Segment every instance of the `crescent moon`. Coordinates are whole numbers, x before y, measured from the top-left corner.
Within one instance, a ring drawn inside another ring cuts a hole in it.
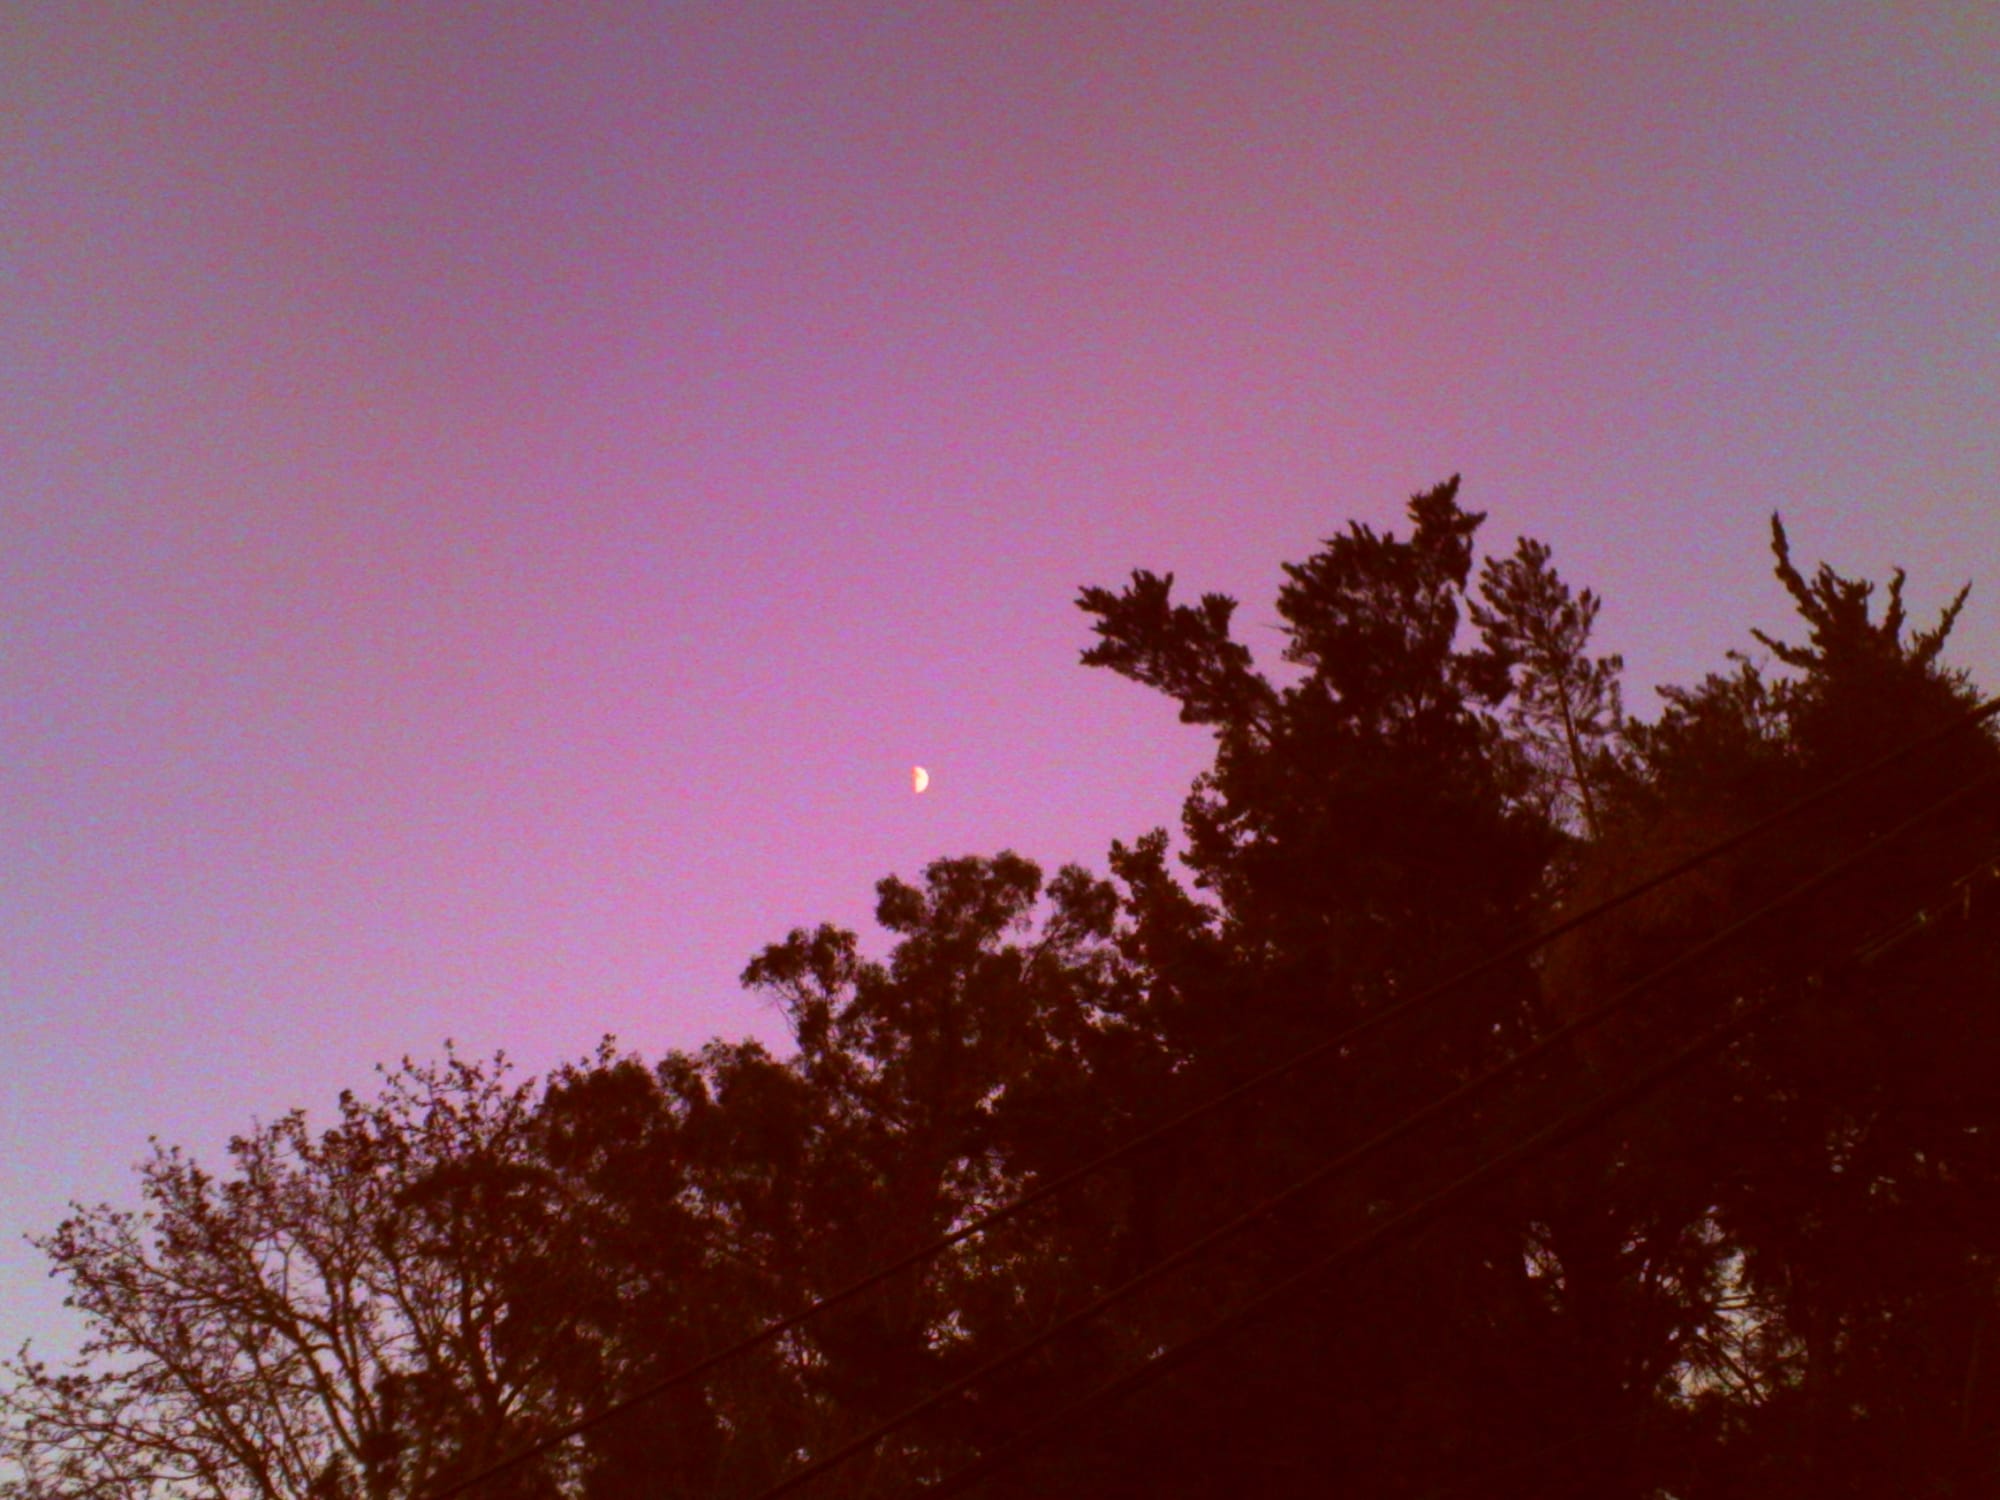
[[[925,792],[930,782],[930,776],[927,770],[920,765],[912,767],[911,776],[912,789],[914,794],[921,794]]]

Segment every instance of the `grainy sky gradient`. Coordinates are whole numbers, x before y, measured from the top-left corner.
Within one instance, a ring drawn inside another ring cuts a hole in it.
[[[1925,612],[1977,579],[1956,659],[2000,689],[2000,15],[1989,5],[1062,4],[11,5],[0,23],[0,957],[0,1346],[69,1335],[21,1232],[52,1226],[68,1197],[124,1199],[149,1132],[216,1158],[228,1133],[296,1104],[323,1112],[380,1059],[503,1046],[536,1072],[612,1033],[647,1052],[776,1027],[734,978],[758,945],[821,918],[865,924],[876,877],[1012,845],[1052,866],[1173,819],[1204,742],[1144,691],[1081,667],[1076,588],[1146,566],[1240,596],[1252,644],[1267,649],[1277,568],[1353,517],[1399,526],[1406,495],[1460,470],[1494,549],[1540,534],[1570,579],[1605,593],[1604,644],[1628,655],[1634,707],[1789,617],[1767,567],[1766,515],[1782,506],[1803,557],[1877,575],[1902,562]]]

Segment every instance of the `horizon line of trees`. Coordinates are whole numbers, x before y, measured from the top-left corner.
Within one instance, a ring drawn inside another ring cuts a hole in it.
[[[781,1008],[794,1052],[723,1040],[649,1061],[611,1044],[538,1082],[457,1054],[391,1069],[317,1131],[299,1111],[230,1140],[221,1173],[166,1145],[140,1171],[141,1208],[80,1207],[40,1244],[89,1330],[74,1362],[0,1365],[0,1500],[423,1500],[1358,1025],[1373,1035],[1246,1095],[873,1289],[478,1485],[493,1500],[755,1497],[847,1440],[1039,1337],[1048,1342],[812,1482],[812,1496],[916,1495],[1082,1400],[1714,1028],[1780,1006],[1779,1018],[1507,1176],[1460,1195],[1390,1251],[1317,1280],[1267,1318],[979,1481],[988,1496],[1459,1495],[1609,1500],[1993,1494],[2000,1469],[2000,926],[1983,877],[2000,856],[2000,748],[1987,725],[1946,738],[1810,814],[1405,1014],[1410,997],[1965,718],[1978,696],[1942,653],[1968,595],[1912,630],[1902,587],[1799,569],[1774,515],[1774,572],[1798,615],[1794,640],[1753,632],[1776,669],[1740,655],[1642,720],[1624,709],[1619,658],[1592,652],[1599,598],[1568,585],[1539,541],[1481,560],[1456,478],[1412,498],[1406,536],[1354,523],[1284,571],[1277,599],[1289,680],[1274,683],[1232,633],[1233,599],[1177,599],[1171,574],[1080,593],[1095,638],[1082,659],[1165,693],[1216,747],[1185,802],[1179,855],[1162,828],[1110,846],[1106,872],[1043,869],[1014,851],[942,859],[876,887],[885,954],[837,926],[795,930],[750,961],[743,981]],[[1226,1245],[1057,1337],[1072,1314],[1363,1143],[1505,1065],[1505,1080],[1258,1219]],[[1508,1061],[1858,849],[1855,868],[1526,1066]]]

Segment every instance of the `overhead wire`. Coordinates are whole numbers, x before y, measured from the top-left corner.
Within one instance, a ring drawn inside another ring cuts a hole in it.
[[[958,1493],[1092,1413],[1145,1388],[1271,1313],[1332,1271],[1356,1263],[1439,1216],[1451,1204],[1498,1179],[1530,1159],[1578,1135],[1638,1097],[1718,1052],[1793,1001],[1782,993],[1747,1007],[1701,1038],[1493,1156],[1462,1176],[1210,1323],[1206,1327],[1060,1411],[1029,1425],[997,1448],[917,1492],[926,1500]],[[1706,954],[1767,917],[1860,866],[1893,841],[1974,794],[2000,784],[2000,771],[1990,771],[1934,802],[1698,946]],[[763,1491],[756,1500],[768,1500],[795,1486],[787,1482]],[[1661,967],[1684,968],[1695,949]],[[1295,1195],[1298,1185],[1279,1196]]]
[[[1879,841],[1794,886],[1735,923],[1644,974],[1589,1011],[1557,1027],[1495,1067],[1407,1115],[1221,1225],[1158,1260],[1123,1283],[1103,1293],[1025,1341],[997,1355],[760,1492],[757,1500],[775,1500],[866,1450],[943,1403],[1045,1347],[1252,1226],[1495,1086],[1630,1004],[1636,998],[1740,939],[1772,916],[1820,890],[1879,847]]]
[[[1226,1088],[1116,1146],[1025,1191],[1019,1195],[790,1313],[530,1442],[474,1472],[424,1494],[423,1500],[450,1500],[771,1342],[972,1238],[1012,1220],[1049,1199],[1310,1066],[1333,1057],[1387,1025],[1431,1005],[1483,977],[1822,806],[1867,781],[2000,715],[2000,697],[1993,697],[1935,731],[1878,758],[1613,895],[1581,909],[1455,973]]]
[[[1658,1416],[1657,1410],[1641,1406],[1598,1428],[1578,1431],[1548,1444],[1500,1456],[1477,1472],[1427,1488],[1417,1500],[1460,1500],[1482,1493],[1488,1486],[1506,1477],[1535,1472],[1543,1463],[1641,1425]],[[1898,1313],[1906,1314],[1985,1283],[1986,1296],[2000,1302],[2000,1269],[1988,1264],[1926,1290],[1898,1304]]]
[[[2000,879],[2000,852],[1975,861],[1959,876],[1943,886],[1944,898],[1933,900],[1854,948],[1849,956],[1858,967],[1867,968],[1877,964],[1889,951],[1900,949],[1914,934],[1938,932],[1954,915],[1963,920],[1971,918],[1975,891]],[[1478,1472],[1426,1490],[1421,1500],[1446,1500],[1475,1494],[1505,1476],[1536,1470],[1544,1462],[1645,1420],[1655,1413],[1641,1407],[1603,1429],[1581,1431],[1537,1448],[1500,1456]],[[1995,1267],[1987,1264],[1920,1293],[1901,1305],[1904,1311],[1925,1306],[1985,1281],[1989,1295],[2000,1296]],[[1724,1310],[1732,1305],[1726,1301],[1709,1301],[1710,1310]]]

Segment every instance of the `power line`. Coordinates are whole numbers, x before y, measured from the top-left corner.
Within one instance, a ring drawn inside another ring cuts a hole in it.
[[[1035,1336],[989,1360],[822,1456],[760,1493],[758,1500],[775,1500],[860,1453],[979,1382],[1048,1345],[1256,1222],[1317,1188],[1336,1175],[1374,1155],[1518,1071],[1584,1029],[1598,1024],[1641,994],[1733,943],[1771,916],[1822,889],[1923,820],[2000,777],[1994,773],[1935,802],[1923,812],[1830,865],[1716,934],[1645,974],[1590,1011],[1564,1024],[1496,1067],[1398,1121],[1216,1229],[1172,1253]]]
[[[1858,966],[1866,969],[1919,933],[1935,933],[1954,916],[1969,920],[1975,902],[1974,891],[2000,878],[2000,854],[1980,860],[1944,887],[1944,899],[1935,900],[1856,947],[1849,956]],[[1547,1461],[1644,1423],[1657,1413],[1641,1406],[1602,1428],[1579,1432],[1537,1448],[1501,1455],[1475,1473],[1428,1489],[1421,1500],[1456,1500],[1483,1492],[1487,1486],[1506,1476],[1534,1472]],[[1899,1314],[1925,1307],[1984,1281],[1989,1296],[2000,1295],[1993,1265],[1984,1265],[1897,1303]]]
[[[1830,801],[1866,781],[2000,714],[2000,697],[1992,698],[1936,731],[1875,760],[1654,875],[1498,951],[1446,979],[1384,1009],[1189,1108],[1124,1143],[1058,1175],[780,1319],[547,1434],[483,1468],[427,1494],[426,1500],[449,1500],[710,1372],[785,1335],[817,1316],[845,1304],[963,1242],[1015,1218],[1043,1202],[1249,1096],[1343,1050],[1390,1023],[1434,1003],[1476,979],[1529,954]]]
[[[1084,1417],[1153,1383],[1276,1310],[1326,1274],[1365,1259],[1391,1241],[1428,1224],[1455,1201],[1483,1187],[1536,1156],[1580,1134],[1636,1098],[1722,1049],[1790,1002],[1790,996],[1778,995],[1754,1004],[1693,1043],[1522,1140],[1427,1197],[1256,1296],[1188,1338],[1062,1410],[1027,1427],[994,1450],[920,1491],[926,1500],[958,1493]],[[1987,773],[1930,805],[1702,944],[1662,968],[1678,970],[1696,954],[1709,952],[1790,903],[1823,887],[1867,861],[1889,843],[1980,790],[2000,784],[2000,771]],[[793,1481],[810,1475],[804,1470],[757,1497],[767,1500],[796,1486]],[[1591,1015],[1598,1017],[1629,996],[1629,990]],[[852,1442],[836,1452],[847,1457],[860,1449]],[[1638,983],[1651,984],[1663,972],[1658,969]],[[812,1465],[812,1475],[830,1465]],[[1295,1195],[1302,1183],[1279,1197]]]
[[[1581,1431],[1537,1448],[1501,1456],[1475,1473],[1425,1490],[1419,1500],[1466,1500],[1502,1478],[1534,1472],[1547,1461],[1639,1426],[1659,1414],[1651,1408],[1639,1407],[1594,1430]],[[1983,1282],[1988,1298],[2000,1297],[2000,1288],[1995,1285],[1996,1268],[1988,1264],[1896,1304],[1898,1314],[1905,1314],[1961,1293]]]

